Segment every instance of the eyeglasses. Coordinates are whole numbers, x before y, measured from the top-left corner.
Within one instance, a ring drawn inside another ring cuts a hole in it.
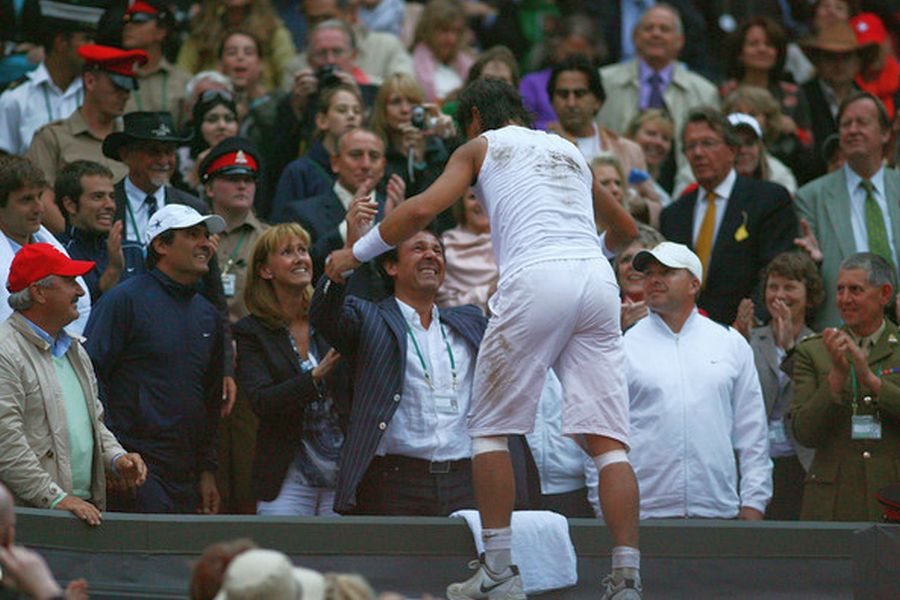
[[[684,150],[685,154],[691,153],[701,149],[705,151],[709,151],[723,144],[723,140],[704,139],[685,145]]]

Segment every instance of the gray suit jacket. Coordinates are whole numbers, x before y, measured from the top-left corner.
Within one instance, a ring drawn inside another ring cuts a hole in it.
[[[778,401],[785,397],[788,410],[792,402],[793,392],[793,382],[789,380],[783,391],[779,379],[779,375],[782,371],[778,352],[770,324],[752,330],[750,343],[753,350],[755,363],[764,398],[767,418],[771,418],[773,409]],[[799,444],[793,437],[788,413],[784,419],[786,432],[797,455],[804,469],[808,470],[812,462],[815,451]],[[796,343],[815,333],[804,325],[796,339]]]
[[[823,259],[820,270],[825,284],[826,298],[817,315],[815,326],[818,331],[840,325],[841,320],[836,304],[836,285],[838,272],[841,261],[857,252],[851,226],[850,198],[847,189],[847,181],[844,169],[839,170],[814,180],[798,190],[794,205],[798,218],[807,220],[818,241],[823,254]],[[884,173],[886,197],[895,249],[894,264],[900,265],[900,172],[885,167]]]

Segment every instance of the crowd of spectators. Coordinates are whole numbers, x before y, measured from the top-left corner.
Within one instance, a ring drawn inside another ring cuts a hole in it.
[[[759,0],[719,5],[685,0],[548,1],[250,0],[23,0],[0,11],[0,318],[0,477],[17,505],[66,510],[96,526],[103,510],[200,513],[445,515],[474,506],[467,418],[474,367],[498,278],[486,211],[471,191],[425,230],[338,284],[323,276],[325,260],[435,180],[465,135],[457,120],[459,91],[473,80],[493,78],[518,88],[535,126],[575,143],[614,202],[597,210],[598,233],[619,278],[631,413],[632,454],[644,518],[677,517],[878,520],[878,489],[900,481],[900,391],[896,293],[900,246],[900,64],[897,59],[900,4],[891,0]],[[510,439],[520,508],[553,508],[573,517],[598,512],[595,471],[559,433],[559,381],[549,373],[535,433]],[[279,557],[259,555],[245,568],[278,567]]]

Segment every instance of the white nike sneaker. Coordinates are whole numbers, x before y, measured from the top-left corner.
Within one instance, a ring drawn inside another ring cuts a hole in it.
[[[448,600],[527,600],[518,568],[514,565],[509,566],[512,574],[499,581],[492,578],[488,573],[484,561],[484,554],[480,555],[479,560],[471,561],[468,565],[470,569],[476,569],[476,573],[466,581],[449,585],[446,591]]]
[[[603,588],[603,593],[600,600],[642,600],[642,587],[639,580],[629,579],[616,579],[609,575],[603,579],[601,584]]]

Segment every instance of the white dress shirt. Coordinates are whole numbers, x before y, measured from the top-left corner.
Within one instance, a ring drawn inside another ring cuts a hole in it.
[[[433,461],[457,460],[471,457],[471,442],[466,423],[471,397],[475,359],[465,339],[443,324],[446,342],[441,330],[438,307],[432,306],[432,321],[427,329],[423,327],[417,311],[399,299],[395,299],[405,320],[414,336],[422,355],[421,361],[415,345],[408,332],[405,374],[401,401],[384,434],[376,451],[377,455],[399,455]],[[452,397],[457,403],[452,412],[441,408],[441,398]],[[457,373],[456,387],[454,391],[450,355],[446,343],[450,346]],[[426,379],[422,364],[423,359],[431,379],[431,385]]]
[[[716,218],[713,238],[711,247],[714,247],[718,232],[726,210],[728,201],[736,181],[737,175],[736,171],[732,169],[723,181],[712,191],[716,197]],[[699,186],[697,192],[697,200],[694,207],[692,240],[695,246],[705,216],[708,205],[706,198],[708,191],[704,187]]]
[[[769,457],[767,417],[751,347],[738,332],[702,316],[695,308],[679,333],[675,334],[655,312],[640,321],[624,335],[630,403],[630,461],[634,468],[641,492],[641,518],[701,517],[706,518],[735,518],[743,506],[763,512],[772,494],[772,464]]]
[[[27,80],[0,95],[0,148],[12,154],[24,155],[30,146],[33,136],[37,129],[50,122],[67,118],[81,105],[83,98],[82,80],[80,76],[75,78],[65,90],[61,90],[53,81],[45,65],[42,63],[27,75]]]
[[[860,185],[863,179],[845,163],[844,170],[850,202],[851,225],[857,252],[866,252],[870,250],[865,215],[866,190]],[[870,180],[873,185],[873,196],[881,210],[890,247],[893,256],[897,256],[895,242],[887,204],[883,165],[873,176]]]
[[[150,220],[149,208],[145,201],[148,194],[133,184],[129,176],[123,180],[127,201],[125,220],[126,219],[127,240],[137,243],[142,246],[146,246],[144,236]],[[157,211],[165,206],[165,186],[161,186],[152,193],[157,202]]]

